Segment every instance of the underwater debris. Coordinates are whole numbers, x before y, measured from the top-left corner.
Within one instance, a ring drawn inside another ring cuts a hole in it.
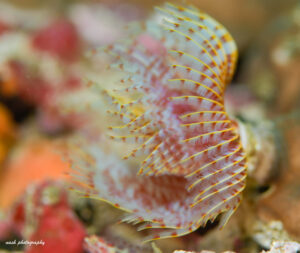
[[[266,251],[264,250],[259,253],[297,253],[300,249],[300,244],[296,242],[290,241],[274,241],[270,250]],[[179,251],[174,251],[174,253],[196,253],[198,252],[191,251],[177,250]],[[198,253],[215,253],[214,251],[204,250],[203,250]],[[236,253],[233,251],[224,251],[221,253]]]
[[[174,253],[196,253],[198,252],[192,251],[179,250],[175,250],[177,251],[174,251]],[[203,250],[198,253],[216,253],[213,251],[207,250]],[[225,252],[221,252],[224,253],[236,253],[232,251],[223,251]]]
[[[280,142],[278,134],[278,130],[273,122],[264,118],[262,118],[259,123],[252,123],[244,122],[239,124],[239,131],[244,148],[247,157],[248,163],[248,174],[251,178],[255,179],[255,182],[260,185],[264,185],[268,184],[271,180],[277,177],[279,173],[279,168],[280,164],[284,158],[284,153],[282,150],[282,143],[276,143]]]
[[[104,238],[93,235],[85,238],[84,249],[89,253],[163,253],[154,245],[151,246],[153,247],[149,247],[145,245],[143,246],[132,245],[127,243],[122,243],[122,241],[117,242],[117,244],[114,240],[112,243]]]
[[[300,59],[299,55],[300,49],[300,39],[299,37],[300,27],[298,19],[300,7],[299,2],[295,1],[292,5],[291,4],[287,10],[280,15],[276,16],[262,32],[260,37],[253,44],[250,57],[247,64],[244,69],[246,79],[250,87],[257,97],[269,107],[269,111],[280,113],[288,113],[299,107],[300,86],[299,81],[300,76],[298,71]]]
[[[273,221],[267,224],[263,224],[262,222],[256,222],[254,225],[254,229],[252,232],[252,236],[256,242],[264,248],[266,249],[270,249],[272,247],[272,243],[275,241],[288,241],[291,239],[290,238],[285,230],[284,231],[283,224],[279,221]]]
[[[89,253],[126,253],[129,251],[126,249],[122,249],[124,250],[119,249],[108,243],[103,239],[95,236],[93,236],[85,238],[85,242],[84,246],[85,250]]]
[[[299,179],[300,173],[299,169],[300,163],[299,155],[300,145],[299,131],[300,129],[299,124],[296,119],[294,120],[285,120],[283,132],[287,153],[284,161],[285,165],[282,170],[280,176],[273,182],[271,190],[268,194],[263,195],[259,200],[257,204],[257,213],[260,219],[265,222],[268,223],[274,220],[278,220],[282,222],[285,230],[286,230],[291,238],[295,240],[300,240],[299,226],[300,222],[299,207],[300,209],[299,192]]]
[[[140,34],[131,36],[124,42],[108,46],[103,52],[111,56],[112,68],[128,74],[127,78],[121,79],[119,89],[102,91],[114,108],[109,111],[120,119],[123,125],[111,127],[111,139],[123,141],[131,152],[121,160],[97,143],[87,140],[79,141],[70,151],[70,160],[74,170],[74,180],[79,181],[77,188],[85,196],[110,202],[114,206],[132,213],[122,220],[133,224],[144,223],[137,229],[141,230],[152,228],[155,232],[145,240],[151,240],[185,235],[206,224],[208,220],[213,220],[222,213],[220,227],[224,226],[241,201],[241,193],[245,186],[247,161],[238,132],[238,123],[229,117],[224,108],[224,92],[233,75],[237,56],[237,50],[233,39],[224,27],[206,14],[194,8],[186,8],[167,3],[163,8],[157,7],[156,12],[160,14],[162,25],[151,21],[140,27]],[[97,90],[97,83],[91,86]]]
[[[153,253],[164,253],[164,251],[163,251],[153,243],[151,244],[152,248],[146,249],[141,248],[143,247],[131,247],[129,246],[120,248],[115,245],[108,242],[103,238],[95,236],[90,236],[85,238],[85,240],[84,249],[89,253],[148,253],[146,252]],[[171,252],[176,253],[215,253],[215,251],[205,250],[200,251],[198,252],[194,251],[176,250]],[[232,251],[224,251],[221,253],[235,253]]]
[[[272,244],[271,249],[268,251],[264,251],[264,250],[260,253],[295,253],[299,252],[300,248],[300,244],[296,242],[292,241],[274,241]]]

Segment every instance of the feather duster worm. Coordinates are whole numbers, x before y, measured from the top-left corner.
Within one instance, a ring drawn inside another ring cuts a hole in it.
[[[90,142],[83,142],[77,148],[73,147],[70,158],[74,168],[74,178],[78,178],[85,196],[106,201],[130,213],[123,221],[141,224],[139,229],[153,228],[154,233],[145,240],[181,236],[187,234],[206,224],[207,220],[213,220],[222,213],[220,225],[222,227],[238,206],[241,200],[241,193],[245,187],[246,167],[246,158],[241,144],[236,122],[227,115],[224,106],[224,92],[233,75],[237,56],[236,46],[231,36],[223,26],[206,14],[194,8],[186,8],[168,4],[161,8],[156,9],[163,18],[162,23],[148,22],[140,26],[141,32],[133,35],[128,40],[107,47],[104,52],[110,55],[113,62],[112,67],[129,75],[120,81],[122,88],[103,91],[113,108],[108,112],[122,120],[122,124],[111,127],[111,139],[133,144],[133,148],[123,160]],[[140,161],[138,167],[131,161]]]

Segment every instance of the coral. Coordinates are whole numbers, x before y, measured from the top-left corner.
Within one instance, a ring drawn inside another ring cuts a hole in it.
[[[70,21],[65,18],[60,19],[52,22],[48,21],[40,27],[30,27],[30,29],[26,29],[21,25],[14,25],[0,37],[0,47],[1,53],[0,70],[1,82],[0,93],[6,97],[20,97],[29,104],[37,107],[38,115],[38,120],[42,128],[51,133],[66,129],[76,127],[79,123],[80,119],[69,113],[68,117],[64,117],[56,100],[64,94],[69,93],[80,88],[82,82],[81,77],[83,70],[86,66],[79,56],[82,54],[83,44],[75,27]],[[20,22],[21,18],[17,17],[16,21]],[[6,45],[11,45],[7,48],[6,49]]]
[[[33,139],[25,141],[13,150],[11,158],[7,163],[0,179],[0,208],[8,208],[16,201],[29,185],[35,182],[40,182],[47,179],[60,179],[64,178],[64,172],[68,171],[68,164],[62,161],[61,160],[59,155],[54,152],[55,146],[48,140],[39,138]]]
[[[16,135],[16,128],[12,118],[8,110],[1,104],[0,105],[0,173],[4,162],[5,161],[9,151],[15,139]]]
[[[39,31],[33,36],[32,41],[33,47],[41,51],[47,52],[62,59],[66,61],[74,61],[78,57],[80,50],[80,41],[79,36],[73,24],[65,20],[58,20],[43,29]]]
[[[0,36],[4,34],[8,31],[10,30],[10,26],[4,22],[0,20]]]
[[[46,203],[39,203],[37,206],[41,205],[41,209],[37,219],[39,223],[36,229],[28,239],[32,241],[39,241],[41,240],[45,242],[45,246],[31,246],[25,251],[28,253],[47,253],[53,252],[78,253],[82,252],[82,241],[85,234],[85,230],[82,224],[77,219],[67,202],[65,193],[63,193],[59,196],[55,196],[57,191],[54,186],[41,186],[46,188],[38,189],[36,190],[45,195],[43,201]],[[47,197],[51,194],[55,195],[51,199]]]
[[[115,206],[132,213],[122,221],[137,223],[146,222],[139,229],[152,228],[156,232],[146,240],[179,236],[189,233],[206,224],[207,220],[213,220],[222,213],[220,225],[222,227],[238,206],[241,200],[241,193],[245,186],[246,169],[247,163],[238,131],[238,123],[227,115],[224,108],[224,92],[233,75],[237,54],[235,43],[224,27],[207,15],[194,8],[187,8],[166,4],[164,8],[157,8],[164,26],[151,22],[140,26],[140,34],[132,34],[127,41],[109,46],[103,51],[111,56],[112,67],[129,76],[120,80],[120,88],[106,90],[102,92],[112,104],[111,114],[119,117],[124,125],[111,127],[111,139],[123,141],[131,151],[122,161],[114,154],[110,154],[96,143],[85,140],[73,147],[70,157],[74,170],[74,179],[79,181],[84,195],[110,202]]]
[[[46,253],[54,252],[77,253],[83,252],[83,239],[86,234],[85,229],[73,212],[68,202],[67,193],[64,189],[61,184],[52,182],[45,182],[31,186],[20,200],[15,206],[9,216],[9,220],[11,231],[20,236],[25,241],[43,242],[45,244],[35,245],[28,245],[24,248],[26,253]]]

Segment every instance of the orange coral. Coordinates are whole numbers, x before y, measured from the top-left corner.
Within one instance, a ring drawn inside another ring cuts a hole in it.
[[[7,110],[4,106],[0,104],[0,166],[1,168],[2,164],[6,158],[7,154],[8,154],[9,148],[12,143],[15,136],[15,132],[16,130],[12,119],[11,116]]]
[[[29,141],[18,148],[14,152],[4,171],[3,175],[0,179],[0,207],[6,208],[10,206],[25,190],[31,183],[48,179],[60,179],[64,178],[64,172],[68,171],[69,167],[67,163],[63,162],[58,154],[53,151],[55,149],[53,145],[50,141],[43,139],[39,140]]]

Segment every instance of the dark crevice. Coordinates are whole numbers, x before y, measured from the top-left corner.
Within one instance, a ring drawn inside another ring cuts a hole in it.
[[[9,97],[5,97],[0,94],[0,102],[5,105],[12,114],[12,116],[15,122],[20,123],[24,122],[25,120],[35,114],[35,107],[32,105],[31,105],[18,96]]]
[[[243,72],[242,70],[244,66],[246,59],[242,53],[241,56],[240,54],[237,60],[236,68],[233,76],[232,81],[230,85],[234,85],[239,84],[241,79],[242,79],[242,72]]]
[[[257,188],[257,192],[260,194],[262,194],[266,192],[270,189],[271,186],[269,185],[262,185]]]
[[[88,226],[93,224],[95,216],[95,208],[91,202],[89,201],[87,201],[84,205],[77,208],[75,208],[75,212],[78,217],[84,224]]]
[[[214,222],[208,221],[205,227],[200,227],[194,232],[197,233],[199,235],[203,236],[207,233],[215,228],[219,225],[220,217],[217,217],[215,221]]]

